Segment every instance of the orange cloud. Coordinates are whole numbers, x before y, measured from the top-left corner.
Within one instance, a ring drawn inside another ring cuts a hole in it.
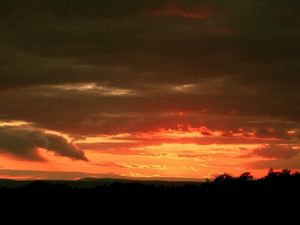
[[[186,19],[202,20],[210,18],[214,16],[215,15],[215,11],[211,8],[207,7],[199,9],[193,10],[189,10],[181,8],[177,6],[169,6],[162,8],[152,12],[151,14],[154,16],[158,16],[159,17],[161,16],[178,17]]]

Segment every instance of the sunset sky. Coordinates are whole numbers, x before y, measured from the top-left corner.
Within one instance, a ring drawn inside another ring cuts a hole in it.
[[[200,179],[211,178],[225,172],[236,176],[248,170],[258,177],[265,175],[269,168],[300,170],[300,0],[128,0],[124,1],[102,0],[0,0],[0,178],[27,179],[77,179],[83,177],[121,177],[167,179]]]

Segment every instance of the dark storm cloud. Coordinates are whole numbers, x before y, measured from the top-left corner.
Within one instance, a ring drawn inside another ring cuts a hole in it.
[[[1,81],[3,86],[75,82],[107,82],[113,85],[137,85],[135,81],[156,82],[159,77],[161,82],[173,82],[177,83],[197,81],[204,77],[231,75],[236,75],[238,81],[251,81],[253,76],[276,77],[280,80],[286,78],[287,74],[277,74],[277,70],[273,70],[274,62],[280,62],[277,69],[286,72],[293,80],[294,70],[299,68],[296,62],[299,58],[298,47],[299,32],[294,25],[290,24],[288,17],[300,3],[294,1],[276,2],[262,1],[204,1],[138,1],[133,0],[124,2],[94,1],[59,1],[48,1],[41,3],[37,1],[31,1],[24,3],[16,1],[1,2],[3,8],[1,17],[2,29],[1,45],[4,50],[1,57],[3,62]],[[150,12],[169,6],[176,5],[182,12],[205,9],[209,6],[215,13],[205,21],[182,20],[173,16],[157,17]],[[232,30],[232,34],[228,33],[223,35],[214,32],[210,33],[209,30],[227,30]],[[122,71],[114,71],[118,68]]]
[[[237,131],[243,127],[246,133],[254,132],[255,136],[263,138],[276,138],[290,141],[291,137],[288,131],[298,128],[300,123],[290,117],[290,110],[276,112],[277,108],[272,102],[264,101],[255,97],[247,97],[245,92],[243,97],[227,92],[227,96],[222,97],[209,90],[212,86],[206,85],[204,92],[201,88],[191,91],[175,91],[170,87],[164,87],[164,94],[151,90],[130,92],[122,89],[92,87],[88,90],[73,86],[55,87],[46,86],[7,91],[0,96],[0,104],[4,106],[1,110],[0,116],[8,120],[32,121],[38,127],[63,131],[67,133],[87,135],[94,134],[137,132],[141,131],[156,130],[160,128],[166,128],[177,129],[178,124],[190,125],[194,127],[206,126],[213,130]],[[254,107],[260,101],[262,106]],[[269,119],[270,115],[278,118]],[[292,110],[294,106],[288,106]],[[184,112],[183,117],[180,112]]]
[[[218,129],[236,129],[243,127],[255,131],[257,136],[276,137],[289,140],[288,130],[300,128],[299,87],[300,55],[298,10],[300,6],[299,1],[290,0],[282,1],[255,0],[225,1],[218,0],[208,1],[165,1],[139,0],[117,1],[76,0],[72,1],[2,1],[0,3],[0,26],[1,31],[0,44],[0,119],[15,119],[34,122],[37,126],[86,135],[95,133],[137,131],[156,129],[162,127],[176,127],[178,122],[187,123],[197,126],[209,125]],[[61,88],[53,88],[53,85],[73,84],[77,85],[91,83],[106,87],[106,93],[93,90],[69,90]],[[189,111],[193,115],[184,120],[168,114],[168,112]],[[109,91],[113,92],[119,89],[132,91],[130,95],[108,95]],[[195,85],[185,90],[184,85]],[[223,120],[215,120],[221,116]]]
[[[85,156],[83,151],[76,146],[69,142],[63,137],[58,135],[46,133],[40,130],[30,128],[14,127],[9,126],[5,127],[0,127],[0,152],[21,159],[29,160],[34,161],[43,161],[44,159],[40,156],[38,152],[38,148],[42,148],[55,153],[57,156],[61,156],[68,157],[74,160],[88,160]]]
[[[42,157],[38,154],[37,149],[38,147],[42,147],[46,148],[48,143],[46,139],[40,132],[20,129],[16,129],[8,127],[2,127],[0,130],[0,148],[2,153],[8,153],[14,156],[25,159],[35,161],[43,161]]]
[[[46,148],[47,149],[50,151],[53,151],[57,156],[61,156],[68,157],[74,160],[82,160],[86,161],[88,160],[85,155],[83,151],[73,144],[68,142],[66,139],[60,136],[51,134],[46,134],[45,136],[49,144],[48,145]]]

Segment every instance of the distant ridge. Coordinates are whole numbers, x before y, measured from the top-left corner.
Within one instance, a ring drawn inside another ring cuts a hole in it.
[[[149,181],[168,182],[189,182],[187,183],[193,182],[191,183],[198,182],[203,182],[206,180],[202,179],[183,178],[169,177],[136,177],[138,178],[132,177],[125,177],[119,176],[121,177],[108,178],[110,177],[104,178],[99,178],[91,177],[81,178],[77,180],[80,181],[132,181]]]
[[[181,186],[185,185],[190,184],[198,185],[204,183],[200,180],[196,180],[192,181],[187,179],[175,179],[177,178],[167,180],[163,180],[164,178],[160,180],[158,179],[147,178],[143,179],[133,179],[125,177],[115,178],[93,178],[86,177],[88,178],[83,178],[76,180],[22,180],[4,179],[0,179],[0,188],[10,188],[14,189],[17,188],[21,188],[33,183],[42,183],[56,185],[67,185],[71,187],[80,188],[93,188],[98,186],[109,185],[116,183],[127,184],[141,184],[159,186],[157,185],[170,186]]]

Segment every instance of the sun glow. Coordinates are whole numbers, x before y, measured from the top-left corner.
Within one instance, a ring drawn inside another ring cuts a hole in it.
[[[247,169],[247,163],[261,158],[257,156],[251,156],[251,152],[255,149],[263,148],[269,139],[257,138],[252,131],[247,133],[242,129],[230,131],[213,130],[205,126],[195,127],[188,124],[184,124],[178,123],[175,128],[162,128],[155,130],[144,132],[120,133],[107,135],[87,136],[74,136],[63,133],[50,130],[44,130],[45,133],[52,134],[63,137],[69,142],[84,150],[90,162],[78,161],[74,162],[72,159],[57,157],[55,154],[44,149],[39,149],[39,154],[47,161],[41,162],[24,162],[20,164],[12,158],[8,158],[4,155],[0,157],[2,160],[4,168],[20,170],[31,170],[40,171],[41,168],[54,176],[57,171],[63,171],[70,174],[75,169],[94,177],[112,173],[132,177],[186,177],[194,179],[198,179],[209,177],[222,171],[230,172],[237,175]],[[10,126],[17,127],[32,127],[32,124],[21,121],[5,121],[0,123],[0,127]],[[258,143],[249,143],[249,139],[261,141]],[[265,173],[265,171],[259,170],[256,174]],[[187,113],[179,112],[183,118]],[[34,177],[42,177],[42,173]],[[79,177],[74,175],[75,179]]]
[[[20,126],[26,126],[31,125],[31,123],[23,121],[13,121],[15,120],[11,121],[1,121],[0,119],[0,127],[11,126],[15,127]]]

